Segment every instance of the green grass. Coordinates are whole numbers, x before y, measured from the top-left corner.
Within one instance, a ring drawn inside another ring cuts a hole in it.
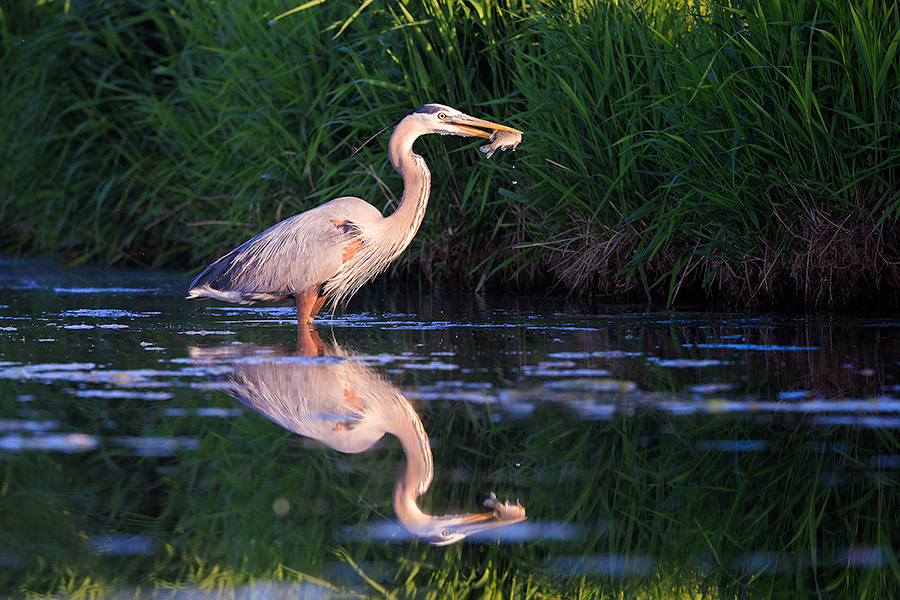
[[[0,2],[0,82],[10,116],[0,126],[0,245],[6,252],[55,253],[68,263],[199,267],[270,224],[341,194],[359,195],[388,212],[400,192],[400,181],[385,160],[386,133],[353,156],[363,141],[410,110],[434,100],[528,131],[518,152],[484,160],[471,142],[423,139],[419,147],[434,172],[434,196],[421,232],[391,274],[476,289],[560,289],[617,298],[813,306],[892,301],[900,285],[900,240],[895,232],[900,204],[900,4],[895,0],[805,2],[516,2],[325,2],[284,15],[298,4],[145,1]]]

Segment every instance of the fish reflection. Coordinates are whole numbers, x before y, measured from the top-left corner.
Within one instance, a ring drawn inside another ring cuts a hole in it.
[[[232,345],[210,348],[190,347],[190,355],[195,361],[233,367],[226,375],[229,385],[224,391],[288,430],[319,441],[340,452],[357,453],[369,449],[388,432],[399,439],[407,460],[406,470],[396,483],[393,492],[393,508],[400,522],[412,535],[436,545],[449,545],[472,535],[526,520],[524,506],[507,504],[490,512],[436,516],[424,513],[418,506],[417,498],[425,493],[431,485],[434,472],[432,451],[422,423],[410,402],[387,380],[374,370],[349,356],[336,344],[329,348],[324,345],[314,329],[304,326],[299,333],[297,353],[290,353],[281,348],[265,348],[249,344]]]

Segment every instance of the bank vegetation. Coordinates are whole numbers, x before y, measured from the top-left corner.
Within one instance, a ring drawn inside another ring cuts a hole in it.
[[[893,304],[900,286],[900,55],[900,9],[896,0],[746,1],[741,2],[454,0],[268,2],[144,0],[4,0],[0,2],[0,78],[5,116],[0,122],[0,251],[57,254],[64,262],[193,269],[281,219],[341,195],[359,195],[389,213],[402,187],[386,159],[387,132],[355,152],[374,134],[419,105],[436,101],[526,130],[520,150],[485,160],[473,143],[459,139],[424,139],[417,145],[434,172],[434,191],[424,227],[389,276],[463,288],[574,292],[608,299],[806,307]]]

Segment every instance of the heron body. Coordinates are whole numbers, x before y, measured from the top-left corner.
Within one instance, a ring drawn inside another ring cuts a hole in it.
[[[431,133],[488,138],[497,130],[520,134],[519,130],[472,117],[444,105],[429,104],[409,114],[397,124],[389,144],[389,157],[393,167],[403,176],[404,188],[400,203],[391,215],[384,217],[378,209],[360,198],[341,197],[280,222],[246,242],[206,268],[191,283],[187,298],[208,298],[247,304],[262,301],[296,300],[298,324],[310,323],[327,301],[333,307],[354,294],[363,285],[385,270],[408,246],[422,222],[430,194],[430,172],[424,159],[413,151],[413,143],[421,136]]]

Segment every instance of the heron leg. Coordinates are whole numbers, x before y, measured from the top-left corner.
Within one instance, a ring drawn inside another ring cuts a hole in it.
[[[311,324],[315,315],[318,311],[315,307],[318,296],[318,292],[315,286],[296,296],[298,326],[302,325]]]
[[[315,328],[307,324],[298,324],[297,351],[300,355],[307,356],[325,356],[325,346]]]
[[[326,300],[326,296],[319,295],[319,285],[314,287],[296,296],[298,325],[307,324],[311,324],[314,318],[323,306]]]
[[[327,299],[326,296],[320,296],[314,301],[313,309],[311,315],[313,317],[318,314]]]

